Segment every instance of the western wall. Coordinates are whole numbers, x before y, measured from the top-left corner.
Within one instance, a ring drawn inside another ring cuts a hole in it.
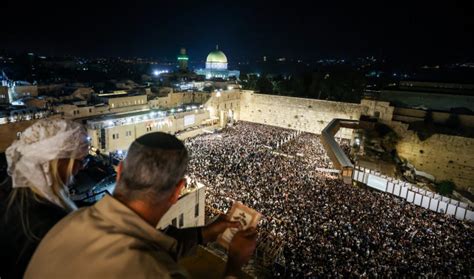
[[[414,165],[416,169],[434,175],[437,181],[450,180],[454,182],[458,188],[472,192],[474,191],[474,139],[465,137],[436,134],[424,141],[419,140],[416,134],[408,129],[408,125],[392,120],[393,109],[388,102],[381,102],[369,100],[364,100],[359,104],[348,103],[260,94],[256,94],[250,91],[243,91],[241,97],[240,120],[293,129],[298,129],[308,132],[320,134],[322,129],[334,118],[357,119],[363,114],[372,116],[378,115],[380,121],[392,127],[401,139],[396,147],[399,156]],[[338,135],[345,138],[352,139],[352,130],[343,130]]]
[[[319,134],[330,121],[335,118],[351,119],[358,120],[361,114],[367,110],[365,107],[359,104],[336,102],[312,99],[279,96],[273,95],[258,94],[248,91],[244,91],[241,97],[240,120],[298,130]],[[352,137],[352,131],[347,129],[342,129],[337,135],[341,137],[351,139]]]
[[[423,141],[419,139],[415,132],[404,129],[397,131],[401,138],[396,147],[398,154],[401,158],[405,159],[417,169],[428,173],[434,175],[437,181],[449,180],[455,183],[458,189],[468,191],[474,194],[474,138],[463,137],[440,134],[435,134]]]

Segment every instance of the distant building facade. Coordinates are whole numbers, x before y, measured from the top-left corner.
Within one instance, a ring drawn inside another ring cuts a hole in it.
[[[178,200],[166,213],[160,220],[157,226],[158,229],[163,229],[170,225],[180,228],[203,226],[205,225],[205,186],[198,182],[191,182],[191,185],[187,185]]]

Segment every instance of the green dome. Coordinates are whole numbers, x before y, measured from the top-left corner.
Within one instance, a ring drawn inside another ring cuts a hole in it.
[[[206,60],[207,63],[228,63],[226,55],[221,51],[219,50],[215,50],[211,52],[210,52]]]

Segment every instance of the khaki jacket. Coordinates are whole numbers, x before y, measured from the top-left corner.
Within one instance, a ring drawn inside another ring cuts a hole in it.
[[[176,262],[177,258],[193,253],[201,240],[200,228],[178,229],[170,228],[164,233],[156,229],[123,204],[111,196],[107,195],[100,201],[93,206],[81,209],[69,215],[63,219],[49,231],[36,250],[29,264],[24,278],[180,278],[188,277],[186,272]]]

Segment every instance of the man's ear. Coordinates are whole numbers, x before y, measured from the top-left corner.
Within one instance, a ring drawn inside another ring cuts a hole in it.
[[[171,204],[175,204],[179,198],[182,190],[184,188],[186,180],[184,178],[179,181],[170,197],[170,200],[169,200]]]
[[[120,180],[121,174],[123,167],[123,161],[120,161],[118,167],[117,165],[116,174],[116,182],[118,182]]]

